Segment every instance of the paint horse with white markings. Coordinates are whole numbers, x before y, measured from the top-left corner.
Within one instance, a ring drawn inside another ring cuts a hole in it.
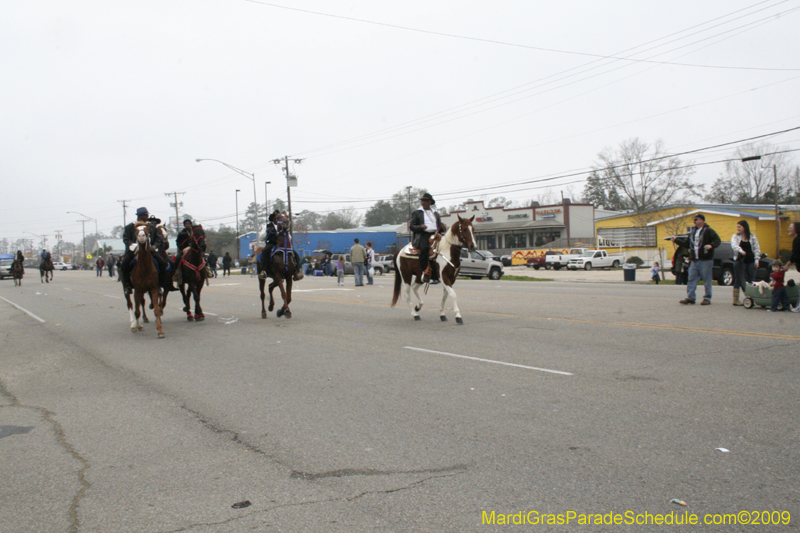
[[[160,306],[159,281],[159,273],[152,255],[155,251],[150,242],[150,224],[146,222],[136,222],[136,263],[131,270],[131,281],[133,289],[133,303],[129,294],[125,295],[131,320],[130,325],[132,332],[142,331],[144,328],[140,319],[144,313],[145,305],[145,295],[149,295],[156,319],[156,326],[158,333],[158,338],[164,338],[164,333],[162,327],[162,310]]]
[[[440,309],[440,321],[446,321],[445,306],[448,295],[453,301],[453,307],[457,324],[464,324],[457,302],[457,297],[453,287],[460,268],[460,259],[462,247],[466,247],[471,251],[475,251],[475,239],[472,223],[474,216],[468,219],[459,217],[457,221],[451,226],[440,240],[431,244],[430,263],[439,269],[443,293]],[[409,243],[395,254],[394,258],[395,274],[394,292],[391,306],[395,306],[400,296],[401,288],[405,285],[405,298],[411,308],[411,313],[415,320],[420,320],[419,312],[423,306],[423,302],[419,292],[422,281],[423,272],[420,266],[419,251]],[[418,303],[413,303],[410,296],[412,289]]]

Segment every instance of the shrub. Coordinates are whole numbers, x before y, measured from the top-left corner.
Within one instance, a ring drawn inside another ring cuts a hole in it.
[[[637,265],[637,267],[641,266],[645,263],[642,259],[637,256],[631,256],[625,261],[628,263],[632,263]]]

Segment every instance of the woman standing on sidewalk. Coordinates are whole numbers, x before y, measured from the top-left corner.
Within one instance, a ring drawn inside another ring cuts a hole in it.
[[[759,261],[761,254],[758,240],[755,235],[750,232],[749,223],[745,220],[740,220],[737,225],[737,233],[731,237],[731,244],[734,260],[734,273],[733,306],[739,306],[744,305],[739,300],[740,288],[743,293],[747,283],[753,283],[755,280],[755,272],[759,265]]]

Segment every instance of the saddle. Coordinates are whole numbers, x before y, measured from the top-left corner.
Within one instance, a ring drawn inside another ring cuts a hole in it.
[[[434,258],[439,254],[436,250],[440,241],[441,241],[442,236],[439,232],[430,237],[430,247],[429,258]],[[414,247],[413,244],[409,244],[408,248],[406,250],[405,254],[412,256],[419,256],[420,252],[420,249]]]

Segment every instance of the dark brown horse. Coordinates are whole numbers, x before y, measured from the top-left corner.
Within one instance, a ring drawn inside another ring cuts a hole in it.
[[[206,248],[205,235],[202,225],[197,225],[192,228],[188,249],[184,252],[180,264],[176,267],[181,269],[182,281],[179,288],[183,297],[184,305],[183,311],[187,313],[187,321],[197,320],[201,322],[205,318],[200,305],[201,292],[206,279],[206,265],[204,254]],[[195,309],[194,316],[191,311],[191,296],[194,297]]]
[[[167,253],[167,249],[169,248],[169,242],[167,230],[163,224],[156,227],[156,237],[154,245],[155,249],[154,253],[160,255],[168,264],[172,265],[172,269],[176,268],[173,261]],[[161,299],[159,304],[163,312],[166,306],[168,294],[170,293],[169,286],[161,293]]]
[[[40,272],[40,280],[43,284],[45,282],[49,283],[53,278],[53,274],[54,268],[50,251],[46,253],[46,257],[40,264],[39,268]]]
[[[281,215],[275,222],[276,229],[278,236],[277,243],[268,253],[267,249],[262,250],[257,265],[259,276],[259,285],[262,308],[262,318],[267,318],[267,311],[265,307],[265,292],[266,276],[272,278],[269,288],[269,295],[270,299],[268,311],[272,312],[275,306],[273,291],[275,287],[279,287],[283,301],[283,306],[275,313],[279,317],[291,318],[292,314],[289,307],[292,298],[291,294],[294,274],[296,268],[289,229],[289,218]]]
[[[158,333],[158,338],[164,338],[164,333],[162,327],[162,311],[159,304],[159,275],[152,256],[154,251],[150,243],[150,224],[146,222],[136,222],[137,240],[136,263],[131,270],[131,280],[133,288],[133,302],[131,301],[131,295],[127,294],[125,296],[131,320],[130,324],[132,333],[145,329],[139,319],[144,314],[145,304],[145,295],[149,294],[151,303],[156,319],[156,326]],[[133,303],[135,301],[135,312]]]
[[[460,269],[461,248],[466,247],[473,252],[475,248],[475,240],[472,222],[474,218],[466,219],[459,216],[458,221],[453,224],[437,244],[431,246],[431,264],[435,263],[434,267],[439,269],[443,293],[440,309],[440,319],[446,322],[445,305],[448,295],[452,298],[457,324],[464,324],[457,303],[457,298],[453,285]],[[422,271],[419,260],[419,251],[414,252],[412,245],[408,244],[394,255],[395,279],[392,307],[396,306],[403,283],[407,286],[404,295],[411,309],[411,313],[415,320],[420,320],[419,312],[424,304],[419,293],[419,288],[422,284]],[[418,303],[412,303],[410,296],[412,288]]]
[[[22,256],[20,252],[18,252],[12,264],[12,274],[15,286],[21,286],[22,279],[24,275],[24,256]]]

